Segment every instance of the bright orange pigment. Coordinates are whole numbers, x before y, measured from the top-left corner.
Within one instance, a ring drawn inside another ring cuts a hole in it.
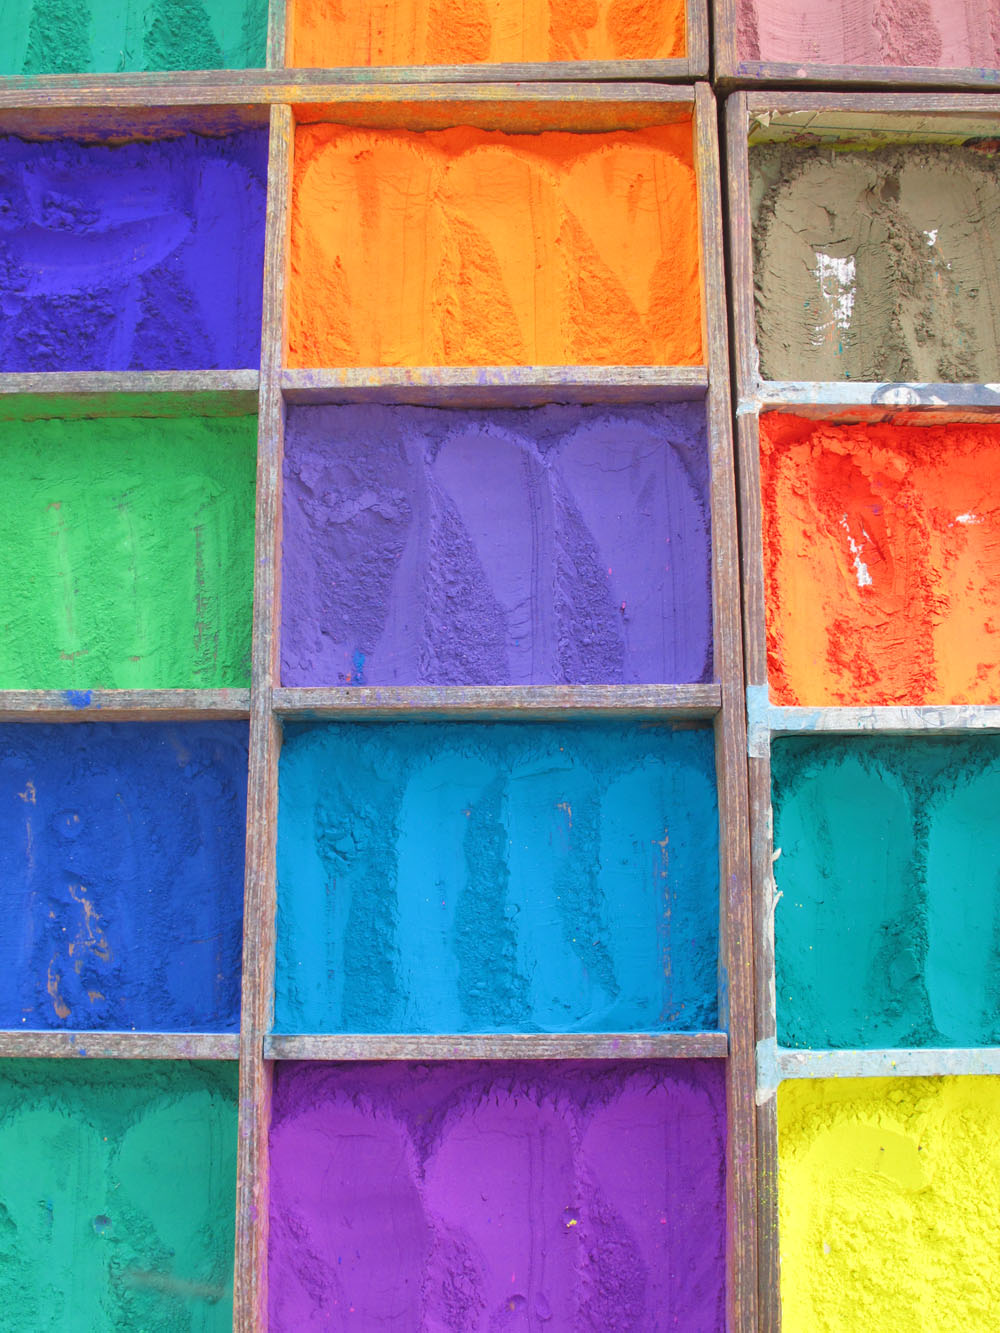
[[[606,133],[511,134],[467,128],[417,132],[357,129],[333,125],[302,126],[296,131],[289,309],[289,363],[293,366],[333,367],[447,365],[700,364],[703,360],[697,191],[692,160],[692,129],[690,121],[664,127]]]
[[[683,57],[686,51],[684,0],[531,0],[514,6],[503,0],[295,0],[291,34],[291,64],[304,67],[369,66],[587,60],[656,59]]]
[[[837,426],[769,413],[760,419],[769,680],[773,702],[785,704],[852,704],[986,703],[1000,701],[1000,427],[955,424],[944,427]]]

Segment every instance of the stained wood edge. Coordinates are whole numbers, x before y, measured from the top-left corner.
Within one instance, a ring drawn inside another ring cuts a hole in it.
[[[762,111],[772,113],[774,117],[821,111],[836,114],[862,113],[872,115],[881,113],[946,116],[959,120],[963,117],[1000,114],[1000,94],[955,94],[945,93],[800,91],[794,86],[772,92],[746,91],[748,113],[751,117]]]
[[[945,417],[950,413],[967,412],[967,419],[987,419],[1000,415],[1000,383],[863,382],[859,381],[756,381],[748,390],[740,405],[742,412],[779,411],[822,418],[874,422],[893,419],[901,413],[910,413],[916,421],[923,415]]]
[[[803,1050],[776,1047],[760,1065],[764,1083],[763,1092],[773,1095],[772,1087],[783,1080],[862,1079],[897,1077],[1000,1076],[1000,1047],[952,1048],[815,1049]]]
[[[292,26],[292,13],[294,0],[269,0],[266,54],[267,70],[282,70],[288,62],[288,51]]]
[[[112,394],[137,395],[152,395],[168,393],[236,393],[257,396],[259,385],[259,370],[245,369],[190,371],[179,370],[155,371],[94,371],[0,372],[0,396],[30,394],[43,395]]]
[[[756,319],[754,295],[753,241],[750,211],[750,178],[746,94],[736,93],[726,100],[725,139],[728,185],[726,218],[729,244],[729,288],[732,305],[732,321],[737,395],[740,406],[756,392],[758,377],[758,357],[756,347]]]
[[[264,1057],[270,1060],[352,1061],[495,1060],[540,1060],[725,1059],[729,1043],[725,1032],[700,1033],[514,1034],[466,1034],[444,1035],[399,1034],[322,1034],[300,1035],[270,1034],[264,1038]]]
[[[24,421],[55,418],[72,419],[111,417],[239,416],[257,412],[258,371],[163,372],[68,372],[0,373],[0,421]]]
[[[109,1031],[48,1031],[0,1030],[0,1058],[24,1058],[47,1059],[69,1058],[151,1060],[237,1060],[239,1053],[239,1038],[238,1034],[121,1032]]]
[[[248,719],[250,714],[250,691],[246,689],[166,689],[162,690],[88,690],[82,691],[0,690],[0,721],[36,722],[195,721],[207,718],[222,719]]]
[[[744,643],[748,692],[755,686],[767,687],[766,602],[763,539],[763,518],[759,437],[759,418],[757,414],[746,414],[737,417],[737,431],[741,549],[743,576]]]
[[[285,720],[392,720],[409,719],[522,720],[551,721],[586,718],[632,718],[665,721],[710,719],[720,710],[722,693],[719,684],[627,686],[597,685],[576,686],[386,687],[379,686],[314,688],[305,687],[275,688],[272,695],[273,711]]]
[[[739,55],[736,48],[734,16],[733,39],[723,45],[719,33],[719,17],[716,29],[716,77],[721,89],[775,87],[868,89],[875,91],[891,87],[897,90],[917,91],[933,89],[975,92],[997,87],[1000,82],[1000,70],[971,67],[938,68],[917,66],[820,64],[809,62],[779,62],[748,59]],[[723,11],[736,9],[731,0],[714,0]]]
[[[709,0],[686,0],[685,11],[686,35],[686,63],[689,68],[684,80],[692,82],[709,79],[711,66]]]
[[[727,92],[737,71],[738,57],[737,43],[738,11],[737,0],[712,0],[713,10],[713,81],[717,95]]]
[[[959,735],[965,733],[1000,733],[1000,704],[992,705],[962,705],[789,707],[768,705],[761,721],[769,736],[793,735],[878,733],[884,735]]]

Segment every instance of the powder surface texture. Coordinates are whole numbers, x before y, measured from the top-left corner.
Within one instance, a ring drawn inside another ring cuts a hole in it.
[[[137,1333],[223,1333],[231,1328],[237,1120],[235,1063],[8,1060],[0,1061],[0,1306],[4,1329],[48,1333]]]
[[[66,141],[28,142],[9,137],[0,140],[0,281],[4,293],[0,326],[0,371],[253,368],[259,365],[267,132],[253,129],[217,139],[188,134],[175,139],[111,146]]]
[[[778,1093],[780,1242],[783,1328],[831,1333],[863,1329],[878,1333],[965,1333],[994,1327],[1000,1294],[996,1257],[1000,1241],[1000,1219],[992,1184],[1000,1175],[1000,1079],[993,1077],[794,1081],[782,1083]]]
[[[511,134],[467,128],[414,132],[308,125],[296,130],[291,245],[289,363],[296,366],[536,365],[585,364],[700,364],[702,357],[698,203],[693,167],[691,123],[624,132]]]
[[[836,0],[739,0],[739,55],[744,58],[780,62],[961,68],[1000,67],[1000,11],[992,0]]]
[[[283,546],[282,677],[284,684],[487,684],[681,682],[711,679],[711,589],[708,458],[703,407],[684,403],[667,409],[550,407],[529,411],[462,412],[408,407],[292,407],[286,429]]]
[[[1000,428],[956,423],[942,428],[826,424],[767,413],[760,420],[769,678],[773,702],[790,705],[861,704],[988,703],[1000,701]]]
[[[271,1143],[270,1326],[275,1333],[362,1329],[369,1333],[544,1333],[549,1330],[637,1333],[679,1328],[688,1333],[715,1333],[724,1327],[724,1088],[721,1062],[676,1061],[646,1065],[508,1064],[281,1066],[276,1070]]]
[[[6,0],[0,7],[0,75],[245,68],[265,65],[268,0],[82,0]]]
[[[0,443],[7,497],[0,521],[0,688],[44,689],[216,687],[248,684],[252,601],[256,417],[220,418],[49,420],[4,423]]]
[[[751,164],[757,330],[762,375],[767,379],[990,382],[1000,380],[1000,286],[994,279],[1000,242],[1000,194],[996,154],[973,148],[927,145],[836,153],[829,149],[766,145],[751,148]]]
[[[6,926],[0,940],[0,1028],[199,1031],[238,1029],[247,769],[247,724],[215,722],[191,724],[0,725],[0,894]]]
[[[718,836],[712,734],[706,729],[675,731],[661,725],[417,724],[290,725],[286,730],[280,768],[276,1027],[282,1031],[525,1031],[711,1030],[717,1023]]]
[[[776,883],[782,894],[775,915],[778,1034],[781,1044],[796,1047],[845,1047],[992,1046],[1000,1044],[1000,857],[996,834],[1000,795],[1000,739],[835,739],[782,738],[774,743],[772,757]]]
[[[310,4],[298,3],[292,12],[292,64],[307,67],[408,65],[590,60],[656,59],[678,58],[686,54],[684,0],[665,0],[660,5],[647,0],[532,0],[515,8],[498,0],[350,0],[312,0]]]

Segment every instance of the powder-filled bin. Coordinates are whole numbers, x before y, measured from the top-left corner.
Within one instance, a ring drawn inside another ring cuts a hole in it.
[[[279,772],[276,1030],[283,1032],[705,1031],[717,1026],[718,822],[712,730],[651,724],[437,723],[287,725]]]
[[[224,687],[249,684],[257,416],[61,418],[57,400],[51,417],[4,422],[0,444],[6,494],[0,525],[0,689],[51,689]]]
[[[10,1059],[0,1062],[0,1212],[4,1228],[4,1261],[0,1268],[0,1306],[10,1329],[196,1329],[216,1333],[231,1329],[237,1123],[237,1071],[233,1063]]]
[[[786,1082],[777,1090],[782,1327],[830,1333],[861,1327],[887,1333],[900,1329],[934,1329],[949,1333],[990,1327],[995,1321],[997,1293],[995,1256],[1000,1240],[1000,1219],[989,1183],[1000,1175],[1000,1078],[981,1077],[847,1079]]]
[[[493,1063],[330,1065],[279,1064],[276,1068],[270,1145],[269,1322],[275,1333],[310,1328],[447,1328],[472,1333],[515,1327],[618,1331],[676,1327],[707,1333],[725,1326],[725,1088],[722,1062],[678,1061],[653,1064]]]
[[[531,410],[458,411],[412,407],[290,407],[286,429],[283,538],[282,679],[284,685],[433,685],[703,682],[712,674],[711,546],[706,425],[701,403],[662,407],[548,407]]]
[[[173,723],[4,724],[0,728],[0,892],[7,926],[0,941],[0,1028],[153,1031],[234,1031],[239,1024],[248,731],[245,722]]]
[[[0,139],[0,204],[3,216],[0,263],[4,277],[4,318],[0,328],[0,371],[158,370],[256,368],[260,359],[267,131],[252,129],[215,137],[191,132],[154,141],[110,144],[59,139],[34,142],[8,136]]]
[[[781,896],[774,914],[778,1043],[793,1047],[963,1047],[1000,1045],[1000,910],[997,893],[1000,857],[995,828],[1000,801],[1000,738],[777,738],[772,744],[775,876]]]

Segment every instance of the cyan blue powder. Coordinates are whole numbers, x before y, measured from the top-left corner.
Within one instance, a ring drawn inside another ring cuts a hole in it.
[[[280,765],[276,1029],[286,1032],[381,1032],[703,1030],[717,1025],[718,827],[712,732],[708,728],[674,730],[664,724],[296,724],[287,728]]]
[[[245,722],[179,724],[0,725],[0,901],[6,926],[0,938],[0,1028],[227,1031],[238,1028],[240,984],[248,732]]]

